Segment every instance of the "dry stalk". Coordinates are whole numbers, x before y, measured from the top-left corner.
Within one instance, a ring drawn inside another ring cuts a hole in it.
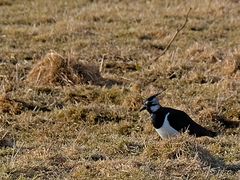
[[[179,33],[179,32],[183,30],[186,25],[188,21],[189,14],[191,10],[191,8],[189,8],[189,9],[186,16],[184,24],[177,29],[175,33],[171,39],[168,43],[167,45],[160,55],[154,59],[154,61],[158,60],[161,56],[163,56],[170,47],[173,42]]]
[[[104,64],[105,55],[102,56],[104,57],[102,57],[99,69],[99,72],[102,73]]]

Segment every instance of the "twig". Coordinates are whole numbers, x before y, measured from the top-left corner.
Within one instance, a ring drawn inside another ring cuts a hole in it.
[[[207,11],[209,14],[210,7],[211,9],[212,0],[210,0],[207,7]]]
[[[10,160],[10,165],[12,166],[16,159],[16,157],[22,148],[24,144],[24,142],[23,142],[16,151],[15,153],[15,148],[13,149],[13,153]]]
[[[101,73],[102,73],[104,64],[105,55],[104,54],[101,60],[99,71]]]
[[[164,55],[171,45],[179,33],[179,32],[183,30],[183,29],[186,25],[188,21],[188,17],[191,10],[191,8],[189,8],[189,9],[186,16],[185,21],[183,25],[177,29],[174,35],[168,43],[164,50],[162,52],[158,57],[153,60],[156,60],[160,58],[160,57]]]

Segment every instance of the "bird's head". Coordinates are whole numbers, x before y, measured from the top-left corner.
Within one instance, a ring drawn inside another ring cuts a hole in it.
[[[156,97],[161,93],[158,93],[156,94],[152,96],[151,96],[144,101],[144,105],[143,106],[140,110],[141,111],[146,110],[150,113],[152,113],[156,111],[161,107],[159,103],[159,99]]]

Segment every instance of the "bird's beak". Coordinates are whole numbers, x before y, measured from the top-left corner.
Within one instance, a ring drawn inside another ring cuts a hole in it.
[[[140,112],[146,109],[147,109],[145,105],[140,109]]]

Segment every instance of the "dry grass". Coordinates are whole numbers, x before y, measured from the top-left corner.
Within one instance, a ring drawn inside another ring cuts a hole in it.
[[[34,1],[17,0],[0,2],[0,134],[0,179],[239,179],[240,161],[240,132],[239,128],[240,114],[240,60],[239,1],[230,0],[222,1],[215,0],[209,1],[156,1],[97,1],[81,0],[65,1],[61,0],[45,1]],[[215,138],[195,138],[184,134],[180,137],[167,140],[161,140],[151,125],[148,114],[139,112],[143,99],[158,91],[163,91],[160,100],[161,104],[186,111],[191,117],[204,126],[219,132],[219,136]],[[192,8],[187,25],[179,34],[167,52],[154,62],[166,46],[178,27],[184,23],[186,13],[190,7]],[[98,71],[103,61],[102,72]]]
[[[64,86],[65,85],[71,85],[91,83],[94,84],[101,84],[102,78],[97,66],[81,62],[77,62],[76,60],[72,58],[68,59],[67,60],[57,53],[51,52],[46,55],[41,61],[37,63],[29,73],[29,74],[26,79],[29,84],[37,86],[58,85]]]

